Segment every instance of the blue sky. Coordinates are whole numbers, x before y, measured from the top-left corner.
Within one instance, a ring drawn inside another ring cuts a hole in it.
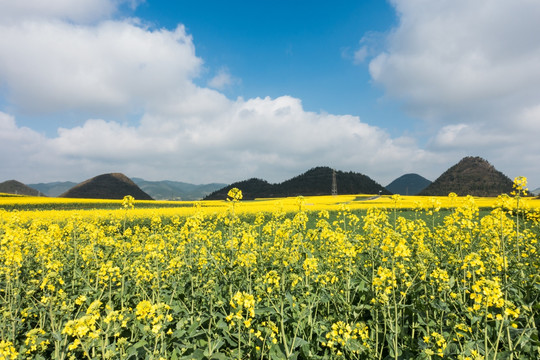
[[[481,156],[510,177],[528,176],[531,189],[540,186],[540,142],[540,46],[539,31],[540,3],[524,0],[432,1],[428,0],[354,1],[190,1],[82,0],[22,0],[15,2],[0,0],[0,181],[15,179],[28,183],[63,180],[80,181],[109,171],[152,180],[168,179],[195,183],[232,182],[254,177],[279,182],[319,165],[363,173],[384,185],[403,174],[414,172],[433,180],[466,155]]]
[[[305,110],[338,114],[350,114],[378,119],[380,124],[397,133],[409,126],[396,118],[405,116],[398,113],[395,104],[381,101],[383,92],[371,84],[367,61],[355,63],[354,52],[358,50],[360,40],[364,35],[381,38],[398,21],[393,7],[385,1],[334,1],[219,1],[183,2],[153,1],[141,4],[134,14],[155,27],[175,28],[178,23],[185,24],[188,32],[193,36],[198,55],[204,60],[206,70],[196,82],[203,86],[216,72],[225,71],[234,79],[232,85],[221,90],[228,96],[234,98],[240,96],[246,98],[269,96],[273,98],[288,95],[301,99]]]

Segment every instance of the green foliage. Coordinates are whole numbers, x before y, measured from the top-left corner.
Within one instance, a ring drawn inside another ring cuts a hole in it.
[[[225,200],[228,190],[235,187],[242,189],[245,199],[266,198],[272,198],[301,196],[328,195],[331,193],[333,170],[327,167],[316,167],[298,176],[278,184],[270,184],[264,180],[256,179],[251,179],[235,183],[214,192],[206,197],[205,200]],[[390,192],[367,176],[359,173],[349,172],[335,171],[339,194],[379,194],[379,190],[382,194],[390,194]]]

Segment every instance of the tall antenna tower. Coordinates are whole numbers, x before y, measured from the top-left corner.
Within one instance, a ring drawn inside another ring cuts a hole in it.
[[[333,170],[332,179],[332,187],[331,192],[332,196],[337,196],[337,185],[336,174],[335,170]]]

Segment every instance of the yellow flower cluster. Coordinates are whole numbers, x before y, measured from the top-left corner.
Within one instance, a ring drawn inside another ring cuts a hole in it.
[[[272,294],[272,293],[276,294],[279,291],[281,278],[277,271],[275,270],[270,270],[264,277],[262,280],[263,285],[264,283],[265,290],[267,294]]]
[[[461,267],[462,270],[466,270],[466,277],[469,278],[473,277],[473,275],[480,275],[484,274],[485,270],[485,266],[480,254],[474,252],[465,256],[463,260],[463,264]]]
[[[527,178],[522,176],[519,176],[514,179],[513,185],[513,189],[514,189],[511,195],[518,196],[523,195],[523,196],[527,195],[528,191],[527,184]]]
[[[14,347],[12,342],[1,340],[0,341],[0,359],[12,360],[16,360],[19,354]]]
[[[306,258],[304,261],[302,266],[304,270],[306,276],[309,277],[312,273],[316,273],[318,268],[318,259],[313,257],[309,258]]]
[[[472,292],[469,297],[474,300],[473,310],[477,310],[484,309],[489,307],[493,307],[502,308],[504,304],[504,295],[501,289],[500,284],[500,280],[496,277],[491,279],[482,278],[478,280],[473,284],[472,288]]]
[[[450,278],[448,273],[446,270],[437,268],[433,270],[430,276],[430,284],[437,287],[437,291],[439,292],[446,291],[450,289]]]
[[[235,321],[240,322],[247,328],[251,328],[251,323],[255,316],[255,306],[256,302],[253,295],[245,292],[238,291],[234,295],[230,301],[230,306],[236,311],[229,314],[225,319],[230,323],[231,327],[235,325]]]
[[[362,323],[357,323],[351,326],[350,324],[339,320],[331,325],[331,330],[325,336],[327,341],[323,342],[322,345],[329,348],[339,356],[343,355],[344,352],[350,352],[358,354],[362,348],[362,350],[367,350],[370,348],[369,341],[369,330],[366,324]],[[358,344],[352,344],[358,342],[363,346],[358,348]]]
[[[444,352],[447,347],[447,342],[444,337],[444,336],[437,332],[433,332],[429,335],[424,336],[423,340],[427,347],[424,351],[426,355],[431,356],[436,355],[440,357],[444,357]]]
[[[100,316],[100,308],[102,304],[100,300],[96,300],[90,304],[84,316],[80,318],[75,320],[71,320],[67,322],[62,332],[71,336],[82,337],[86,336],[87,334],[91,333],[90,337],[94,338],[98,336],[99,331],[96,327],[96,323]]]
[[[115,266],[111,260],[109,260],[101,265],[100,269],[98,271],[97,275],[99,279],[99,285],[109,285],[109,283],[119,286],[121,285],[120,281],[121,277],[121,270],[119,266]]]
[[[149,324],[151,332],[157,336],[164,328],[167,324],[173,321],[172,316],[168,313],[170,310],[170,306],[166,304],[162,303],[153,304],[147,300],[143,300],[137,304],[135,310],[135,314],[137,319]]]
[[[278,326],[271,320],[261,322],[260,330],[255,331],[254,329],[250,329],[250,334],[252,334],[263,343],[265,343],[268,348],[278,343],[278,339],[279,331]],[[269,343],[266,344],[267,339]]]
[[[45,338],[46,332],[40,328],[36,328],[38,329],[33,329],[29,331],[26,335],[25,344],[27,347],[25,354],[30,354],[36,351],[44,351],[51,342]]]
[[[392,293],[393,289],[397,287],[396,277],[392,270],[387,268],[382,267],[378,267],[377,272],[372,282],[375,288],[377,298],[372,301],[382,304],[386,304],[389,302],[389,298]]]
[[[128,209],[133,209],[135,200],[132,195],[127,195],[123,198],[122,203],[122,207],[127,210]]]
[[[479,351],[475,350],[470,350],[468,355],[461,355],[463,354],[458,355],[458,360],[484,360],[485,358],[484,356],[479,353]]]
[[[233,201],[238,201],[242,199],[243,197],[242,191],[237,188],[234,188],[230,189],[227,195],[230,199],[226,199],[228,200]]]

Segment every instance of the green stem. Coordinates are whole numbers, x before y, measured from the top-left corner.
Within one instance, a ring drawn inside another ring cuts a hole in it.
[[[290,357],[290,353],[288,351],[288,346],[286,337],[285,333],[284,318],[284,313],[283,308],[284,306],[283,299],[281,299],[280,304],[280,319],[281,337],[286,353],[288,359]]]

